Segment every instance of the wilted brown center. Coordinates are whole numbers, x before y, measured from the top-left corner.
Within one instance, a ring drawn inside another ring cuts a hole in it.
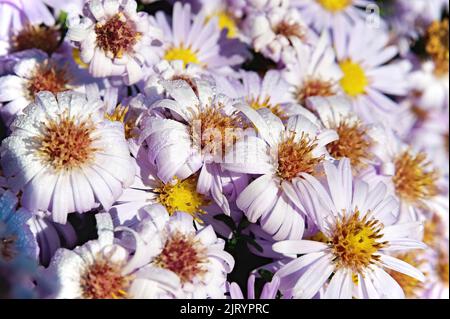
[[[32,49],[39,49],[45,52],[50,55],[56,51],[59,45],[61,34],[59,30],[54,27],[50,27],[43,25],[41,26],[27,25],[17,34],[12,38],[12,44],[11,42],[12,51],[15,52],[27,50]]]

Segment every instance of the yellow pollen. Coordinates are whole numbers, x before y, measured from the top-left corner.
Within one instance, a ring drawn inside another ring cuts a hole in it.
[[[309,237],[308,240],[310,240],[325,243],[327,244],[330,243],[330,239],[323,233],[320,231],[314,234],[314,235]]]
[[[207,22],[214,17],[218,17],[218,25],[221,31],[222,30],[227,29],[227,37],[230,38],[234,38],[236,37],[238,32],[238,28],[235,21],[231,15],[228,12],[224,11],[218,11],[213,14],[207,17],[206,22]]]
[[[12,37],[12,41],[11,46],[13,52],[22,51],[32,49],[39,49],[45,52],[50,55],[56,51],[59,46],[61,35],[60,30],[54,27],[49,27],[44,25],[40,26],[36,25],[27,25],[16,35]]]
[[[164,59],[170,61],[180,60],[182,61],[184,66],[188,64],[195,64],[200,65],[201,63],[198,58],[197,53],[189,47],[185,47],[182,45],[178,47],[173,47],[167,50],[165,54]]]
[[[298,141],[296,141],[295,133],[292,133],[286,137],[282,143],[278,147],[278,167],[277,172],[279,177],[284,180],[290,181],[296,177],[301,173],[315,174],[318,164],[322,161],[324,157],[314,157],[312,153],[317,145],[317,140],[308,138],[308,135],[302,133],[302,135]]]
[[[442,283],[448,287],[449,285],[449,262],[448,249],[446,252],[442,247],[439,251],[439,253],[438,262],[436,268],[437,273]]]
[[[45,127],[44,132],[37,140],[39,146],[38,153],[45,163],[50,164],[54,169],[59,170],[63,169],[68,170],[84,165],[92,159],[94,153],[99,150],[93,146],[94,139],[90,136],[95,129],[94,125],[90,121],[78,123],[72,118],[65,115],[61,115],[58,121],[53,120],[48,122]]]
[[[447,18],[441,22],[437,21],[433,22],[430,26],[427,33],[427,40],[426,51],[431,57],[435,63],[435,73],[438,75],[443,75],[448,74],[449,70],[449,22]]]
[[[306,100],[311,97],[317,97],[315,96],[326,97],[335,95],[334,85],[331,81],[327,81],[319,79],[310,78],[305,81],[302,85],[297,88],[294,96],[301,106],[306,106]]]
[[[333,142],[327,145],[327,149],[331,156],[336,159],[349,158],[354,169],[360,169],[364,168],[366,163],[365,161],[371,159],[371,154],[369,150],[372,145],[372,141],[367,133],[367,128],[362,123],[358,122],[351,123],[347,120],[343,120],[338,124],[333,127],[339,136],[339,140]]]
[[[267,98],[261,99],[259,97],[253,98],[248,99],[248,104],[255,110],[257,110],[265,108],[269,109],[272,113],[276,115],[283,120],[287,118],[287,117],[279,104],[273,104],[272,105],[270,96],[265,97]]]
[[[124,107],[120,105],[119,105],[113,110],[115,111],[111,114],[105,114],[105,118],[113,122],[119,122],[123,123],[124,127],[124,130],[126,139],[128,139],[136,137],[136,135],[133,131],[136,126],[136,124],[135,126],[136,121],[134,118],[130,118],[126,119],[127,116],[129,111],[129,107]]]
[[[438,187],[436,185],[439,175],[437,171],[429,168],[431,164],[427,160],[427,155],[424,153],[420,153],[415,156],[408,151],[405,151],[396,158],[395,163],[396,172],[393,178],[393,180],[398,196],[412,204],[419,205],[423,204],[424,201],[433,197],[439,193]]]
[[[343,219],[337,222],[332,230],[332,236],[330,241],[330,245],[335,257],[335,262],[338,267],[350,269],[355,273],[361,273],[362,270],[377,262],[380,257],[376,254],[379,250],[387,245],[387,242],[378,242],[383,236],[381,232],[384,226],[378,220],[368,218],[369,213],[360,219],[360,213],[357,209],[351,216],[344,216]]]
[[[195,218],[197,218],[198,214],[206,214],[201,208],[209,204],[209,200],[203,195],[197,192],[197,183],[198,179],[196,175],[194,175],[180,182],[177,178],[173,183],[168,183],[157,189],[155,191],[158,195],[158,202],[165,206],[168,211],[171,215],[177,211],[181,211],[189,214]]]
[[[369,81],[367,77],[363,68],[357,63],[355,63],[350,60],[346,60],[340,63],[340,67],[343,72],[343,76],[340,82],[342,88],[346,94],[352,97],[355,97],[362,94],[366,93],[366,88],[369,84]]]
[[[336,13],[341,11],[347,8],[352,2],[352,0],[317,0],[318,3],[325,9],[333,13]]]
[[[442,219],[438,214],[434,213],[433,213],[432,217],[427,219],[424,225],[424,229],[423,242],[429,246],[432,247],[436,246],[439,242],[441,238],[445,235],[445,225],[442,220]]]
[[[72,56],[75,62],[79,67],[83,69],[87,69],[89,66],[89,65],[83,62],[80,55],[80,50],[76,48],[73,48],[72,51]]]
[[[404,292],[406,297],[412,299],[417,298],[419,293],[424,287],[423,283],[418,280],[407,275],[393,270],[388,270],[388,272],[397,282],[402,288]],[[426,261],[422,255],[422,251],[411,251],[407,253],[394,256],[403,261],[416,268],[417,268],[426,263]]]
[[[81,276],[81,280],[80,284],[82,290],[83,298],[88,299],[122,299],[127,298],[126,290],[129,288],[132,277],[128,276],[121,275],[122,265],[111,262],[104,258],[98,258],[92,265],[88,266],[84,273]]]
[[[194,234],[183,234],[179,232],[176,232],[169,237],[160,255],[156,257],[154,263],[160,267],[171,271],[178,275],[182,283],[187,283],[192,282],[195,277],[204,275],[207,271],[204,266],[207,261],[206,249],[197,238],[196,239]]]

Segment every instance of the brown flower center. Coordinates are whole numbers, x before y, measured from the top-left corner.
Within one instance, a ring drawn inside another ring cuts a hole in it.
[[[367,128],[362,123],[358,122],[351,123],[346,120],[344,120],[334,127],[339,137],[339,139],[327,145],[327,149],[331,156],[332,156],[336,159],[349,158],[353,168],[359,169],[365,167],[365,160],[371,159],[369,150],[372,145],[372,141],[367,134]]]
[[[93,146],[94,138],[90,137],[95,128],[93,124],[89,121],[77,123],[74,118],[69,117],[63,114],[58,121],[53,120],[47,123],[42,136],[37,140],[40,145],[38,151],[43,160],[58,170],[63,169],[67,170],[79,167],[92,159],[94,152],[99,150]]]
[[[81,277],[81,286],[84,299],[119,299],[126,298],[127,294],[126,291],[129,287],[131,277],[123,276],[121,273],[122,266],[102,258],[96,260],[93,264],[88,267]]]
[[[445,225],[442,220],[442,219],[438,214],[434,213],[432,217],[427,219],[424,225],[424,229],[423,242],[429,246],[433,247],[434,246],[439,243],[440,237],[441,239],[444,235],[445,231]]]
[[[45,52],[50,55],[56,51],[59,46],[61,35],[60,30],[54,27],[50,27],[43,25],[41,26],[27,25],[17,34],[12,38],[11,46],[13,52],[17,52],[32,49],[39,49]]]
[[[402,288],[407,298],[417,298],[419,293],[424,287],[423,283],[416,279],[400,272],[389,270],[388,272],[397,282]],[[412,251],[407,253],[395,256],[397,258],[405,262],[414,267],[418,268],[426,262],[421,255],[421,251]]]
[[[361,273],[361,271],[379,260],[380,256],[376,254],[378,250],[386,246],[388,242],[378,242],[382,236],[381,232],[383,228],[383,224],[379,221],[375,219],[370,219],[367,213],[361,220],[360,213],[357,209],[351,216],[344,216],[342,220],[337,221],[332,232],[331,244],[332,250],[336,258],[335,261],[338,267],[343,267],[351,270],[355,273]]]
[[[27,89],[33,100],[36,94],[43,91],[49,91],[55,94],[68,90],[69,78],[65,69],[63,68],[59,68],[55,65],[46,61],[35,70],[33,77],[28,81],[28,85]]]
[[[12,259],[16,256],[17,252],[15,249],[15,244],[17,240],[17,236],[13,235],[9,235],[11,236],[4,236],[0,237],[0,257],[7,261]]]
[[[194,144],[195,145],[199,145],[203,153],[208,153],[215,156],[225,154],[225,151],[235,143],[239,137],[242,130],[246,128],[246,125],[243,120],[239,115],[235,115],[229,116],[222,113],[219,108],[209,107],[196,118],[191,126],[191,134]]]
[[[393,180],[398,196],[407,201],[414,204],[421,204],[422,201],[429,199],[437,195],[439,191],[436,185],[437,179],[440,177],[437,171],[429,169],[430,164],[425,153],[420,153],[414,157],[409,151],[405,151],[397,157],[395,164],[396,172]]]
[[[186,235],[176,231],[167,241],[163,250],[155,260],[155,264],[162,268],[167,269],[178,275],[182,283],[192,282],[195,277],[200,276],[206,273],[204,265],[207,261],[206,248],[195,238],[193,234],[189,235]]]
[[[447,18],[441,22],[436,21],[431,24],[428,30],[427,35],[428,40],[426,48],[427,53],[429,54],[435,63],[436,67],[435,71],[437,75],[446,75],[449,71],[449,22]]]
[[[312,153],[317,145],[316,140],[309,139],[308,135],[302,133],[302,135],[298,141],[296,141],[295,133],[292,133],[279,144],[278,149],[278,167],[277,172],[279,177],[284,180],[290,181],[301,173],[315,174],[318,165],[323,159],[323,157],[314,157]]]
[[[172,77],[172,81],[174,81],[181,80],[186,82],[192,89],[197,96],[198,96],[198,88],[194,80],[188,76],[186,75],[176,75]]]
[[[98,22],[95,27],[97,45],[106,52],[112,54],[114,58],[121,58],[124,53],[131,52],[134,46],[141,35],[136,29],[134,22],[129,19],[122,13],[119,13],[114,16],[104,23]]]
[[[306,105],[306,101],[308,98],[317,96],[324,97],[335,95],[336,92],[333,88],[334,84],[330,81],[326,81],[312,78],[305,81],[302,86],[298,87],[295,93],[295,97],[299,104],[305,107]]]
[[[289,39],[289,38],[294,37],[299,39],[303,41],[305,41],[306,35],[306,30],[298,23],[287,23],[289,22],[283,20],[276,26],[275,31],[274,29],[275,34],[281,35]]]

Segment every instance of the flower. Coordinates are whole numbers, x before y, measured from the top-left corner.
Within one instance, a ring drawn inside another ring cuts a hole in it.
[[[275,299],[278,292],[279,282],[278,277],[274,276],[271,282],[266,283],[263,288],[259,299]],[[253,274],[248,277],[247,292],[247,299],[256,299],[255,292],[255,282],[256,276]],[[231,299],[245,299],[242,291],[237,284],[233,282],[229,286],[229,291]]]
[[[271,59],[275,62],[283,62],[290,61],[296,53],[293,47],[294,43],[298,42],[306,44],[312,44],[316,39],[316,35],[304,23],[298,11],[293,8],[281,8],[277,7],[267,12],[259,12],[253,16],[246,18],[252,21],[251,26],[250,37],[254,48],[256,52],[260,52],[265,56]]]
[[[179,120],[169,119],[150,115],[143,120],[140,141],[146,141],[148,147],[149,159],[156,164],[158,177],[166,184],[172,181],[175,177],[179,180],[183,180],[199,171],[197,190],[200,194],[209,194],[228,216],[230,212],[228,200],[224,194],[223,179],[231,179],[237,183],[245,182],[240,176],[221,170],[220,165],[223,161],[226,150],[233,144],[233,140],[241,135],[247,127],[247,123],[229,98],[220,94],[216,94],[215,86],[207,81],[194,81],[197,94],[188,82],[182,80],[161,82],[171,98],[157,101],[151,106],[151,110],[170,110]]]
[[[352,27],[357,23],[363,22],[366,18],[366,12],[362,10],[373,4],[373,1],[369,0],[291,0],[291,6],[299,9],[307,24],[314,28],[317,32],[321,32],[324,30],[332,30],[335,35],[343,31],[351,31]]]
[[[59,287],[53,297],[57,299],[116,299],[135,298],[139,299],[148,298],[163,298],[175,294],[179,284],[178,279],[167,271],[154,271],[152,275],[140,270],[149,263],[149,254],[155,251],[155,246],[146,245],[138,234],[132,230],[124,227],[116,230],[113,227],[111,217],[106,213],[96,214],[98,239],[90,241],[72,250],[61,248],[57,250],[46,272],[47,277],[56,276],[60,280]],[[114,237],[116,231],[120,231],[130,233],[134,240],[134,251],[130,251],[120,240]],[[154,280],[160,278],[160,282],[156,285]]]
[[[236,204],[246,215],[250,222],[255,223],[260,219],[261,227],[276,240],[280,240],[288,238],[301,238],[304,230],[304,221],[301,211],[303,207],[301,201],[292,187],[292,181],[305,172],[315,174],[320,171],[320,164],[329,157],[325,146],[338,138],[336,132],[331,130],[322,130],[302,114],[290,118],[285,126],[278,117],[266,109],[261,109],[259,113],[253,109],[240,108],[255,125],[260,137],[250,136],[237,142],[235,146],[228,156],[228,160],[222,165],[225,169],[234,172],[260,175],[237,197]]]
[[[374,142],[372,151],[378,162],[375,168],[365,170],[363,178],[367,181],[382,181],[389,187],[389,192],[398,197],[401,204],[400,207],[401,217],[411,220],[418,220],[422,212],[430,210],[440,212],[443,216],[448,209],[448,201],[445,195],[446,182],[438,168],[433,166],[428,154],[419,149],[414,149],[409,145],[405,143],[390,129],[380,127],[373,130],[371,135]]]
[[[352,108],[351,101],[347,98],[343,96],[333,96],[328,98],[322,97],[315,97],[309,98],[307,105],[308,109],[315,111],[320,119],[324,128],[335,130],[339,136],[339,139],[327,145],[327,149],[330,155],[335,159],[339,160],[345,158],[349,159],[354,170],[359,171],[374,163],[374,159],[371,149],[374,144],[371,134],[372,128],[364,123],[356,114],[352,112]]]
[[[307,212],[320,231],[326,237],[326,242],[310,240],[294,240],[282,241],[274,244],[274,250],[282,253],[303,255],[281,268],[276,274],[281,278],[282,289],[295,298],[311,298],[329,281],[322,298],[352,298],[355,285],[359,298],[404,298],[404,292],[398,284],[383,268],[391,269],[408,275],[420,281],[424,281],[424,275],[414,267],[389,255],[389,252],[407,251],[413,249],[423,249],[427,246],[418,240],[408,238],[421,230],[421,224],[417,222],[405,223],[395,223],[398,212],[398,203],[393,196],[387,196],[386,186],[381,183],[371,187],[361,180],[352,177],[350,162],[346,159],[340,161],[337,167],[333,163],[324,162],[326,182],[323,186],[317,179],[307,174],[303,174],[303,179],[299,179],[295,184],[296,189],[303,195]]]
[[[143,216],[137,230],[147,244],[151,244],[159,247],[152,254],[152,262],[141,271],[148,273],[157,272],[167,272],[169,278],[174,276],[180,281],[180,297],[189,299],[224,298],[226,290],[226,277],[232,270],[234,266],[234,258],[224,250],[225,242],[216,236],[211,226],[194,228],[192,216],[179,212],[169,217],[168,212],[160,205],[156,204],[149,207]],[[163,283],[167,280],[162,277],[157,280]]]
[[[30,213],[23,209],[16,210],[18,200],[16,196],[9,191],[7,191],[0,195],[0,260],[9,261],[13,260],[19,256],[25,256],[31,259],[35,259],[37,252],[36,241],[26,221],[31,218],[31,213]]]
[[[51,58],[45,53],[39,50],[29,50],[24,52],[14,63],[11,74],[0,77],[0,100],[3,104],[0,109],[0,113],[8,126],[19,114],[22,114],[23,109],[34,101],[37,93],[44,91],[49,91],[55,94],[73,89],[80,91],[84,89],[83,84],[88,84],[94,82],[77,68],[79,67],[71,60],[62,55],[57,54],[53,54]]]
[[[41,92],[37,94],[35,103],[29,105],[11,125],[12,134],[3,141],[1,149],[1,163],[9,186],[14,191],[22,191],[21,205],[32,211],[41,210],[51,212],[53,220],[62,224],[66,223],[67,214],[73,212],[86,212],[102,204],[105,209],[109,208],[122,192],[132,181],[134,170],[126,141],[122,124],[105,120],[98,111],[102,106],[100,101],[87,101],[85,95],[73,92],[63,92],[56,96],[49,92]]]
[[[334,44],[339,65],[343,73],[340,83],[342,90],[351,98],[356,112],[367,122],[373,122],[379,119],[386,121],[386,114],[390,112],[399,112],[399,105],[388,96],[404,96],[408,93],[407,76],[412,64],[404,60],[390,62],[398,53],[398,49],[389,44],[389,35],[384,31],[359,23],[353,27],[351,31],[334,36]]]
[[[203,11],[193,17],[190,4],[183,5],[179,2],[176,2],[173,8],[172,24],[171,25],[163,12],[157,12],[153,21],[153,25],[163,30],[164,43],[159,53],[161,58],[170,61],[181,60],[185,66],[189,64],[195,64],[212,72],[223,74],[229,74],[233,73],[232,66],[238,65],[244,61],[244,57],[247,53],[238,40],[234,39],[227,39],[226,36],[222,36],[217,23],[216,18],[207,19]]]
[[[130,85],[135,83],[142,79],[143,74],[142,69],[144,62],[153,63],[152,56],[153,47],[158,45],[161,34],[160,30],[151,26],[148,15],[144,12],[136,12],[137,4],[134,0],[119,1],[93,0],[86,3],[86,10],[89,14],[81,19],[73,16],[68,22],[68,29],[67,38],[75,42],[80,49],[80,56],[82,61],[89,65],[89,71],[95,77],[123,76],[126,83]]]
[[[326,33],[322,33],[317,43],[311,46],[307,46],[297,42],[294,43],[294,48],[296,53],[295,58],[290,61],[282,72],[285,79],[290,85],[289,90],[293,97],[300,105],[305,106],[308,98],[316,96],[326,97],[341,94],[339,83],[343,75],[343,73],[335,61],[335,54],[333,50],[330,46],[330,40]]]
[[[266,108],[282,119],[286,119],[291,116],[299,112],[299,107],[288,90],[288,83],[282,77],[282,73],[277,70],[269,70],[262,79],[256,72],[252,72],[240,71],[240,77],[241,81],[229,78],[227,82],[217,79],[218,87],[222,91],[228,96],[241,100],[246,103],[255,110]]]

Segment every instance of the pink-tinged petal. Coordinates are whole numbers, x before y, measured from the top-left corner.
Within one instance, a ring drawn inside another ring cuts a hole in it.
[[[421,249],[427,249],[428,247],[427,245],[420,241],[413,239],[404,238],[400,238],[398,239],[392,239],[389,241],[389,245],[387,247],[383,248],[383,251],[395,252],[396,251],[414,250]]]
[[[285,194],[296,207],[303,212],[305,211],[305,210],[298,195],[295,190],[292,184],[288,182],[284,181],[282,181],[281,186]]]
[[[255,280],[256,278],[254,274],[251,274],[248,279],[247,286],[247,294],[248,298],[246,299],[250,299],[254,300],[255,298]]]
[[[277,271],[275,275],[280,277],[281,278],[287,277],[288,276],[316,262],[325,255],[325,252],[320,252],[316,253],[313,253],[302,256],[291,261],[282,267]]]
[[[238,285],[239,284],[232,282],[229,286],[229,291],[231,299],[244,299],[243,293]]]
[[[369,211],[373,211],[376,207],[385,197],[387,191],[387,187],[384,183],[380,182],[373,190],[371,190],[367,197],[364,207],[359,208],[363,214]]]
[[[342,268],[337,270],[331,279],[330,283],[326,289],[325,296],[324,294],[323,299],[352,299],[352,288],[353,284],[351,271],[346,269]]]
[[[289,212],[293,208],[289,207],[289,202],[285,195],[281,194],[278,198],[272,211],[269,211],[262,215],[260,222],[261,226],[267,234],[272,236],[277,233],[281,226],[285,221],[285,217]]]
[[[383,230],[383,236],[382,241],[389,241],[393,239],[400,239],[410,237],[410,238],[415,236],[423,230],[423,224],[420,222],[408,222],[410,223],[405,223],[387,226]]]
[[[418,280],[418,281],[423,282],[425,281],[425,277],[423,273],[421,271],[407,263],[401,260],[391,256],[382,254],[380,257],[380,259],[383,265],[388,268],[393,270],[407,275]]]
[[[262,215],[273,209],[274,206],[279,195],[279,190],[276,184],[272,181],[265,185],[265,189],[261,190],[261,192],[255,193],[255,198],[248,208],[244,210],[244,212],[251,223],[255,223]],[[238,198],[238,201],[241,196],[245,196],[248,192],[247,187],[243,192]]]
[[[378,267],[374,267],[373,273],[368,273],[373,278],[372,281],[375,288],[378,292],[381,298],[386,299],[404,299],[405,295],[403,290],[399,284],[387,273],[382,269]]]
[[[260,195],[267,187],[272,181],[272,175],[263,175],[254,181],[248,186],[245,189],[238,197],[236,201],[237,205],[241,210],[246,211],[256,198],[260,196]]]
[[[335,266],[331,260],[331,256],[326,255],[318,260],[305,271],[297,282],[293,289],[293,294],[295,298],[300,299],[311,299],[319,290],[323,286],[330,276],[335,268]]]
[[[322,251],[326,250],[328,247],[326,244],[319,242],[307,240],[286,240],[284,241],[278,242],[272,245],[274,251],[288,255],[295,254],[305,254]]]

